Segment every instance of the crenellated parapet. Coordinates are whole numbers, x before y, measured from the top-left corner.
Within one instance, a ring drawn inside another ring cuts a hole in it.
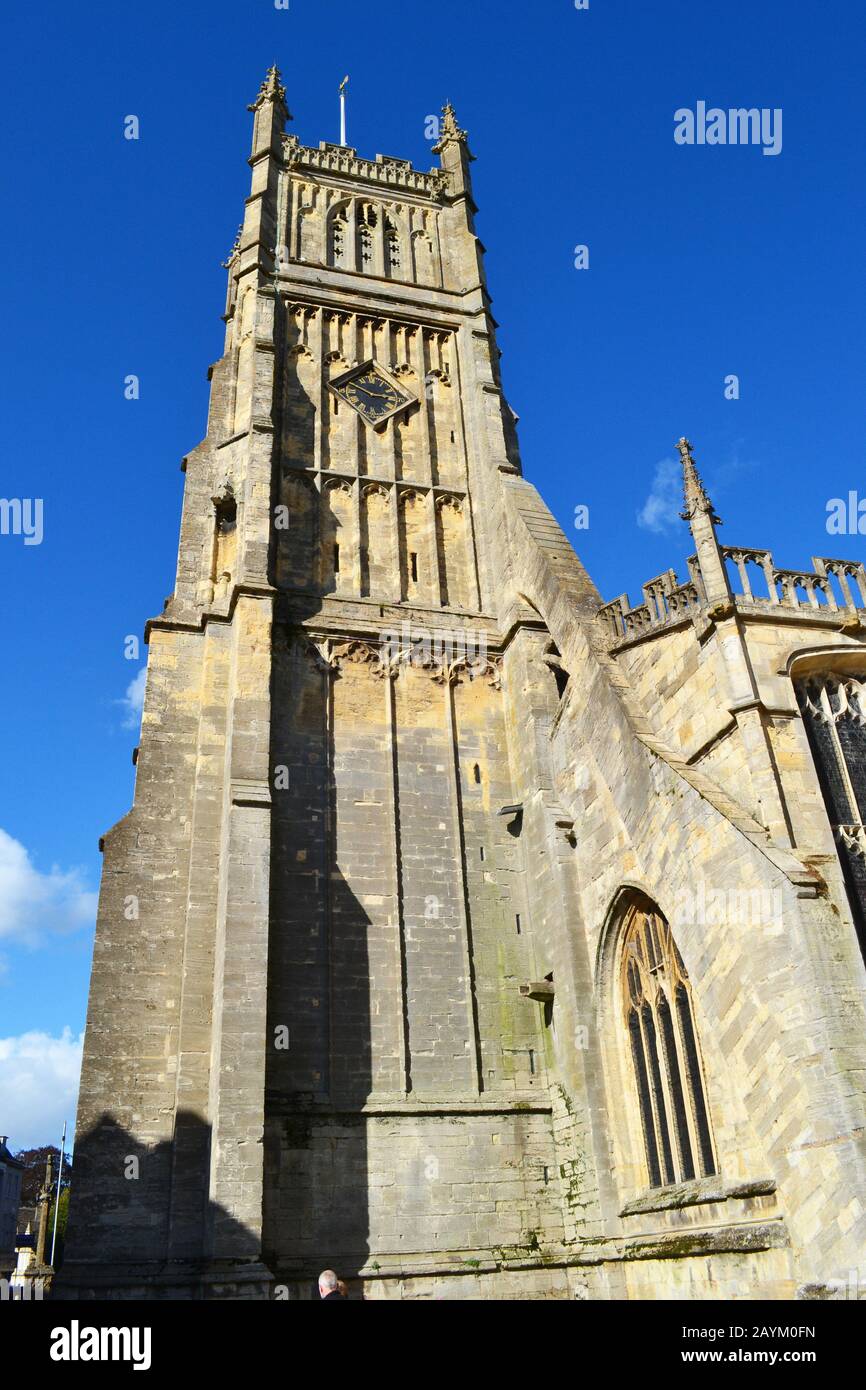
[[[685,499],[683,519],[688,521],[699,552],[687,560],[689,578],[681,584],[672,568],[643,585],[643,602],[633,607],[626,593],[599,608],[597,616],[612,649],[621,649],[691,622],[699,629],[718,618],[737,613],[748,617],[831,625],[846,631],[866,630],[866,568],[860,561],[813,556],[811,570],[778,567],[770,549],[720,545],[715,532],[719,521],[696,470],[688,440],[681,440],[678,445],[683,459]]]
[[[295,135],[285,135],[283,141],[284,162],[287,168],[298,171],[308,170],[312,172],[368,182],[385,187],[439,199],[449,191],[449,181],[447,173],[437,167],[425,172],[415,169],[410,161],[378,154],[371,160],[359,156],[356,149],[323,141],[316,147],[303,146]]]
[[[599,619],[608,632],[613,646],[623,645],[688,621],[704,609],[705,599],[695,556],[689,561],[690,579],[680,584],[674,570],[670,569],[642,586],[644,602],[632,608],[628,595],[624,594],[600,608],[598,614]]]

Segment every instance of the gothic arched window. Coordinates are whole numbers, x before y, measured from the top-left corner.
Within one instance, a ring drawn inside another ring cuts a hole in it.
[[[661,1187],[715,1173],[716,1169],[688,974],[665,918],[652,904],[643,899],[630,907],[623,942],[621,985],[625,1024],[634,1072],[650,1187]]]
[[[371,205],[364,204],[359,209],[357,228],[357,270],[368,271],[373,271],[374,251],[373,234],[378,222],[376,209]]]
[[[385,224],[386,234],[386,269],[389,276],[394,277],[402,266],[401,243],[400,234],[397,224],[390,216],[386,216]]]
[[[345,205],[341,205],[331,213],[328,228],[328,263],[332,266],[339,268],[346,265],[346,237],[348,229],[348,212]]]
[[[824,672],[807,676],[794,684],[842,868],[852,912],[863,952],[866,957],[866,794],[866,681],[859,675]]]

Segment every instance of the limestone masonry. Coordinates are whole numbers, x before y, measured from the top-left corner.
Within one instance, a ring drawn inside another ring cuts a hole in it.
[[[253,106],[252,189],[229,261],[225,353],[212,370],[207,436],[188,456],[175,592],[148,626],[149,658],[134,807],[106,836],[79,1111],[67,1253],[56,1294],[69,1297],[308,1298],[320,1269],[333,1267],[367,1298],[853,1298],[866,1282],[866,831],[866,574],[861,563],[822,557],[803,571],[780,570],[767,550],[723,545],[687,439],[679,441],[693,554],[684,583],[671,570],[646,584],[640,606],[604,602],[521,467],[475,227],[467,136],[446,106],[433,170],[327,143],[309,149],[283,131],[289,115],[278,70],[271,69]]]

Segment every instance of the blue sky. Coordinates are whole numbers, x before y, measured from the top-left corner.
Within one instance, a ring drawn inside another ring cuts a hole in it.
[[[142,663],[125,659],[124,646],[172,589],[182,484],[178,461],[204,434],[207,366],[221,355],[226,258],[249,191],[250,102],[270,62],[281,65],[297,134],[307,144],[338,137],[337,83],[350,73],[349,141],[364,155],[397,154],[430,168],[425,119],[451,98],[478,160],[472,168],[508,395],[519,416],[524,467],[568,531],[606,599],[682,563],[690,547],[669,489],[674,440],[688,433],[731,543],[771,546],[782,565],[804,565],[813,554],[863,557],[864,537],[826,535],[827,499],[863,492],[863,433],[866,20],[859,0],[694,6],[693,0],[595,0],[582,12],[569,0],[441,0],[365,10],[344,0],[292,0],[285,11],[268,1],[76,6],[53,1],[10,9],[3,22],[9,62],[0,98],[6,159],[3,497],[44,499],[43,544],[0,535],[3,635],[0,651],[0,1127],[16,1145],[46,1140],[72,1110],[78,1036],[84,1023],[101,835],[130,805],[137,726],[130,691]],[[698,104],[783,109],[783,149],[775,158],[754,147],[676,145],[673,112]],[[141,400],[124,400],[126,374],[140,376]],[[574,532],[576,505],[590,506],[590,530]],[[123,140],[123,120],[137,114],[142,138]],[[589,246],[589,270],[574,269],[575,245]],[[739,376],[740,399],[724,399],[727,375]]]

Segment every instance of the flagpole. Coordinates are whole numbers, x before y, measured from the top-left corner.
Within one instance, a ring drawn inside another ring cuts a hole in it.
[[[346,100],[345,89],[350,78],[346,76],[341,84],[339,89],[340,99],[340,108],[341,134],[340,143],[342,147],[346,147],[347,143],[346,122]]]
[[[54,1269],[54,1265],[59,1209],[60,1191],[67,1127],[67,1121],[64,1120],[63,1132],[61,1141],[55,1207],[50,1265]]]

